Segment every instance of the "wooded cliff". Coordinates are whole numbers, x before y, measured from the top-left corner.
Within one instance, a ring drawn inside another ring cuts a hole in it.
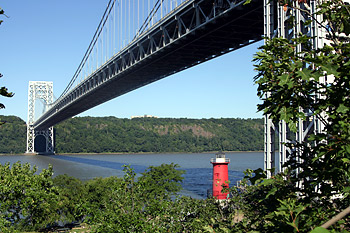
[[[254,151],[263,150],[263,119],[250,119],[228,118],[215,119],[159,118],[137,118],[131,119],[111,117],[75,117],[59,124],[54,127],[55,137],[55,153],[99,153],[128,152],[132,153],[143,152],[193,152],[216,151],[220,150],[227,151]],[[26,144],[26,123],[20,118],[13,116],[0,116],[1,120],[7,122],[0,127],[0,153],[24,153]]]

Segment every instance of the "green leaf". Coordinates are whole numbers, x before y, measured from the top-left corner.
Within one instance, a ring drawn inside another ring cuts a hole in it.
[[[335,64],[325,64],[320,66],[322,67],[324,71],[326,71],[328,75],[334,74],[336,76],[340,75],[339,74],[338,70],[337,72],[338,66]]]
[[[345,163],[350,163],[350,160],[346,158],[344,158],[341,160]]]
[[[311,233],[329,233],[331,232],[326,229],[322,227],[316,227],[315,229],[310,232]]]
[[[275,180],[273,179],[266,179],[261,183],[263,186],[267,186],[275,183]]]
[[[289,75],[287,74],[283,74],[278,77],[280,80],[280,81],[279,85],[282,86],[283,86],[289,82],[290,82]]]
[[[336,111],[340,113],[344,113],[348,112],[349,108],[344,105],[345,104],[340,104]]]
[[[297,132],[297,127],[296,123],[292,122],[291,121],[288,125],[291,131],[293,132]]]
[[[246,0],[244,4],[242,5],[246,5],[251,3],[251,0]]]
[[[207,232],[215,233],[214,229],[210,226],[204,226],[203,229]]]
[[[346,22],[345,20],[344,25],[344,33],[348,36],[350,33],[350,26],[349,22]]]
[[[303,80],[309,80],[311,76],[311,71],[308,69],[305,68],[301,70],[296,72],[302,79]]]

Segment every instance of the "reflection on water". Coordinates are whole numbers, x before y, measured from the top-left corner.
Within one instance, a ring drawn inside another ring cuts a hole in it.
[[[190,195],[197,198],[202,198],[206,197],[207,189],[211,189],[212,181],[212,166],[209,159],[215,157],[215,154],[205,153],[192,153],[190,154],[128,154],[106,155],[102,154],[92,155],[64,155],[42,156],[38,155],[34,156],[20,155],[4,156],[0,156],[0,163],[3,164],[7,162],[13,163],[19,161],[23,163],[29,163],[38,167],[39,171],[48,167],[49,164],[53,165],[55,175],[64,174],[76,177],[83,180],[87,180],[96,177],[123,176],[123,164],[130,165],[136,173],[144,172],[150,166],[158,166],[164,163],[168,164],[172,163],[179,164],[181,170],[185,170],[183,185],[186,194]],[[231,185],[235,185],[237,181],[243,178],[243,171],[248,168],[252,169],[256,169],[263,166],[263,152],[238,152],[236,153],[226,153],[226,158],[230,158],[229,171],[229,177]]]
[[[96,166],[103,168],[107,168],[120,170],[125,164],[125,163],[116,162],[112,161],[106,161],[93,159],[89,158],[89,159],[83,157],[63,156],[59,156],[55,155],[50,157],[63,160],[80,163],[87,165],[91,165]],[[132,165],[132,167],[136,173],[140,173],[145,171],[146,168],[147,170],[147,166],[136,165]]]

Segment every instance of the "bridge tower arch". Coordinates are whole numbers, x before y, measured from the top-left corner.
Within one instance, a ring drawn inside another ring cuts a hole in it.
[[[34,130],[35,114],[35,104],[37,99],[43,100],[45,108],[50,104],[53,103],[53,82],[43,81],[30,81],[28,89],[28,101],[27,136],[27,140],[26,153],[38,153],[35,150],[35,139],[38,135],[45,137],[45,151],[40,151],[40,153],[50,154],[54,154],[54,142],[53,127],[49,127],[48,129],[40,130]]]

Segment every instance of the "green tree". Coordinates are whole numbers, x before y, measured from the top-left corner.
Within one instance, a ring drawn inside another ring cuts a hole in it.
[[[181,174],[184,173],[176,169],[178,165],[170,164],[164,164],[158,167],[150,167],[136,180],[136,173],[128,166],[123,167],[125,174],[123,178],[102,178],[96,179],[87,183],[87,202],[89,212],[87,216],[88,220],[94,226],[94,232],[139,232],[160,231],[164,231],[164,227],[173,215],[170,214],[175,205],[170,197],[182,188],[179,184],[182,180]]]
[[[301,35],[291,41],[281,38],[275,38],[267,41],[261,52],[257,53],[256,60],[260,62],[256,67],[259,73],[256,78],[259,94],[264,102],[259,106],[259,110],[264,110],[265,114],[271,114],[271,118],[276,121],[285,120],[293,131],[296,132],[296,125],[299,119],[308,120],[309,114],[304,111],[309,109],[312,115],[316,115],[325,126],[324,133],[313,133],[308,140],[301,144],[287,145],[291,148],[297,146],[302,152],[304,162],[290,161],[289,165],[293,168],[303,168],[297,177],[308,183],[303,187],[308,193],[318,195],[319,192],[312,192],[317,186],[322,185],[321,195],[325,194],[329,196],[331,192],[342,193],[344,186],[349,180],[350,124],[350,102],[349,98],[350,84],[350,62],[349,58],[350,44],[341,35],[350,35],[350,13],[349,7],[342,0],[326,1],[319,6],[318,14],[323,16],[323,21],[318,23],[324,28],[328,29],[327,37],[330,41],[330,45],[326,45],[322,48],[315,50],[310,45],[311,38],[305,35]],[[320,82],[320,77],[334,78],[333,82],[324,83]],[[304,50],[296,52],[296,46],[301,46]],[[294,159],[299,153],[293,153]],[[289,0],[285,4],[291,4]],[[270,93],[267,98],[266,93]]]
[[[326,30],[326,38],[331,42],[318,49],[314,49],[311,45],[312,38],[307,35],[299,35],[290,41],[283,38],[268,39],[254,59],[259,63],[255,66],[258,73],[255,79],[258,86],[258,94],[264,102],[257,108],[269,115],[272,120],[276,122],[283,120],[287,122],[291,130],[296,132],[299,119],[307,121],[311,115],[316,116],[324,125],[324,131],[320,133],[312,131],[306,141],[299,143],[290,143],[286,145],[292,152],[286,165],[287,171],[270,179],[260,179],[264,174],[257,171],[255,176],[251,174],[246,178],[257,185],[234,190],[235,198],[239,197],[246,206],[241,206],[245,211],[246,218],[234,227],[241,230],[255,230],[263,232],[277,231],[282,232],[308,232],[323,223],[342,210],[349,206],[350,178],[350,102],[349,98],[350,88],[350,45],[348,40],[350,32],[350,6],[341,0],[321,1],[318,6],[316,15],[322,16],[322,20],[317,22],[318,26]],[[294,10],[309,14],[298,6],[308,1],[282,0],[277,2]],[[350,230],[350,219],[348,216],[333,227],[333,231]],[[320,81],[324,78],[333,81],[325,83]],[[294,17],[290,17],[289,23],[293,23]],[[297,47],[303,49],[298,52]],[[310,15],[311,19],[316,16]]]
[[[156,166],[150,166],[142,175],[138,180],[138,181],[142,186],[144,190],[144,194],[147,198],[154,199],[169,199],[173,195],[177,194],[182,188],[181,183],[183,179],[182,175],[186,172],[182,170],[176,170],[179,166],[175,164],[171,163],[172,164],[163,164],[159,166],[155,167]]]
[[[19,153],[23,153],[24,150],[25,152],[25,145],[26,125],[24,121],[18,117],[12,116],[6,116],[0,115],[1,122],[2,121],[8,122],[6,123],[8,124],[1,125],[0,132],[0,153],[8,154]]]
[[[53,173],[51,165],[48,169],[44,169],[40,174],[34,174],[38,171],[36,167],[31,168],[29,163],[23,165],[19,162],[18,162],[11,165],[10,164],[0,165],[0,210],[2,221],[7,221],[18,230],[35,230],[44,229],[48,226],[53,225],[59,220],[59,216],[57,212],[58,198],[58,194],[57,190],[53,185],[52,179],[51,177]]]
[[[58,212],[62,221],[70,223],[71,222],[81,222],[86,214],[86,203],[85,201],[87,193],[85,189],[85,186],[82,181],[76,178],[70,176],[66,175],[59,175],[53,178],[53,185],[57,188],[59,196],[59,208]]]

